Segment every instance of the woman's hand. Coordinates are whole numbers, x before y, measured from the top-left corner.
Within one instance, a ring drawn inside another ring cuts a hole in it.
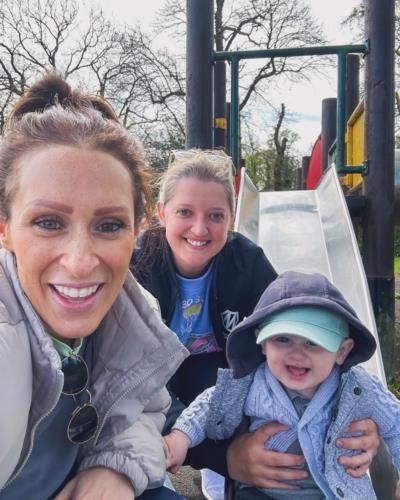
[[[369,468],[373,457],[377,454],[380,442],[379,438],[377,425],[370,419],[361,420],[352,422],[346,430],[348,432],[358,432],[363,434],[357,437],[340,438],[336,441],[336,445],[341,448],[356,450],[360,450],[359,454],[352,456],[343,456],[339,457],[338,462],[344,466],[347,473],[353,477],[359,477],[365,474]]]
[[[123,475],[111,469],[101,467],[97,467],[86,470],[80,473],[67,483],[63,489],[55,498],[55,500],[134,500],[134,491],[128,479]]]
[[[274,488],[297,489],[297,487],[285,483],[285,481],[292,480],[304,479],[308,477],[307,472],[303,469],[291,469],[290,467],[300,467],[304,466],[304,456],[265,450],[264,444],[273,434],[287,430],[287,426],[275,422],[264,425],[255,432],[242,434],[232,442],[228,450],[227,457],[228,469],[230,477],[243,483],[253,486],[265,488]]]

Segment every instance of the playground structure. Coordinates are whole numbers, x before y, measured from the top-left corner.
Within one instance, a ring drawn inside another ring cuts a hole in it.
[[[346,298],[351,302],[359,317],[373,333],[379,345],[373,311],[361,259],[342,189],[335,169],[332,167],[327,170],[318,186],[315,190],[266,192],[259,193],[245,172],[242,174],[234,229],[268,250],[268,257],[278,273],[294,269],[301,272],[311,273],[317,270],[325,275],[340,288]],[[385,374],[380,350],[378,349],[373,357],[364,364],[366,369],[385,382]]]
[[[260,244],[279,272],[289,269],[322,272],[336,284],[379,340],[380,347],[366,368],[386,382],[385,375],[392,375],[394,344],[394,225],[395,216],[394,149],[394,0],[366,0],[366,43],[353,45],[231,52],[213,52],[213,0],[187,0],[186,147],[212,148],[224,146],[223,134],[226,123],[225,63],[230,62],[231,89],[229,135],[230,154],[236,169],[240,170],[239,145],[239,62],[243,59],[251,59],[319,55],[336,55],[338,70],[337,99],[334,103],[335,126],[330,138],[322,126],[323,177],[316,190],[269,193],[258,193],[247,177],[242,174],[235,228]],[[391,465],[385,452],[379,454],[371,469],[371,475],[378,498],[392,499]],[[349,113],[346,98],[354,88],[354,76],[349,69],[352,60],[361,54],[365,60],[365,97],[362,112],[354,106]],[[362,260],[353,228],[355,222],[362,230]],[[399,204],[399,180],[397,176],[396,193]],[[335,166],[328,170],[331,160]],[[347,122],[347,149],[345,135]],[[330,147],[335,142],[334,152]]]
[[[213,91],[221,99],[220,74],[226,72],[220,68],[226,61],[230,61],[231,85],[229,136],[230,140],[230,154],[236,167],[240,166],[238,141],[239,121],[238,69],[239,61],[246,58],[252,59],[317,55],[336,55],[338,64],[338,84],[335,137],[336,141],[335,164],[338,175],[361,174],[363,179],[363,193],[355,199],[362,230],[362,255],[375,316],[386,374],[390,375],[393,369],[394,325],[394,211],[395,207],[394,186],[394,85],[393,81],[394,39],[394,0],[385,0],[383,6],[380,0],[368,0],[366,4],[366,43],[358,45],[353,45],[233,52],[213,52],[213,0],[187,0],[187,59],[186,146],[191,147],[209,148],[222,146],[217,141],[213,141],[213,124],[218,128],[226,122],[226,104],[216,100],[213,107]],[[365,60],[365,107],[364,152],[361,164],[347,165],[345,159],[347,57],[362,54]],[[346,200],[350,209],[353,202],[353,196],[347,196]],[[221,114],[213,117],[213,109]]]
[[[325,168],[335,163],[336,143],[334,134],[332,137],[333,143],[324,158],[322,142],[325,135],[329,135],[334,128],[334,124],[336,120],[336,109],[329,108],[332,103],[328,103],[328,118],[321,122],[324,135],[318,137],[312,149],[311,155],[302,158],[302,164],[297,181],[297,188],[312,189],[316,188]],[[363,162],[364,155],[365,109],[364,101],[359,101],[346,122],[345,144],[346,156],[346,164],[350,166],[357,166]],[[362,194],[364,186],[363,175],[356,173],[348,173],[339,179],[347,195],[349,209],[354,213],[357,206],[359,210],[364,207],[366,201]],[[395,192],[394,219],[396,224],[400,224],[400,149],[396,149],[394,161],[394,182]],[[337,98],[329,98],[324,101],[332,101],[336,107]],[[325,141],[329,144],[329,138]]]

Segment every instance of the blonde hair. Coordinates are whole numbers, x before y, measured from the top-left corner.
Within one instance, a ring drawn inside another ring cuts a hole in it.
[[[175,193],[177,185],[181,179],[194,178],[203,181],[212,181],[220,184],[224,188],[232,217],[234,216],[235,206],[235,194],[232,171],[232,162],[229,156],[222,151],[218,150],[211,150],[189,149],[191,150],[176,151],[171,155],[169,167],[160,178],[159,185],[159,192],[158,201],[165,206],[173,197]]]

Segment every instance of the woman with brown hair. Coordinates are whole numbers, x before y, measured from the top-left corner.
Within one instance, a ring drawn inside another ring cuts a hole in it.
[[[147,490],[156,488],[154,497],[161,498],[165,471],[165,455],[159,438],[171,400],[164,386],[185,357],[186,350],[159,318],[155,300],[138,285],[129,272],[129,263],[139,229],[148,209],[146,164],[141,146],[118,122],[114,112],[107,102],[75,91],[59,76],[50,74],[34,84],[16,104],[0,146],[0,343],[1,408],[8,407],[0,418],[0,498],[5,499],[106,499],[131,500]],[[14,454],[5,457],[2,451],[12,449]]]

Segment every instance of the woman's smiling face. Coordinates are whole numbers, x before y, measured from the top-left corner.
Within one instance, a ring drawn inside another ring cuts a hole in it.
[[[171,248],[175,264],[179,273],[187,277],[195,277],[201,275],[213,257],[221,251],[227,240],[228,231],[232,221],[232,216],[225,189],[220,183],[213,181],[205,181],[190,177],[182,179],[178,182],[173,196],[164,206],[159,202],[157,206],[159,218],[166,228],[166,238]]]
[[[23,289],[50,334],[62,339],[73,339],[90,335],[97,327],[111,307],[120,291],[126,276],[135,241],[134,204],[131,174],[119,160],[104,152],[67,146],[51,146],[33,151],[21,157],[16,166],[17,188],[11,203],[9,220],[1,222],[2,246],[15,254],[18,275]]]

